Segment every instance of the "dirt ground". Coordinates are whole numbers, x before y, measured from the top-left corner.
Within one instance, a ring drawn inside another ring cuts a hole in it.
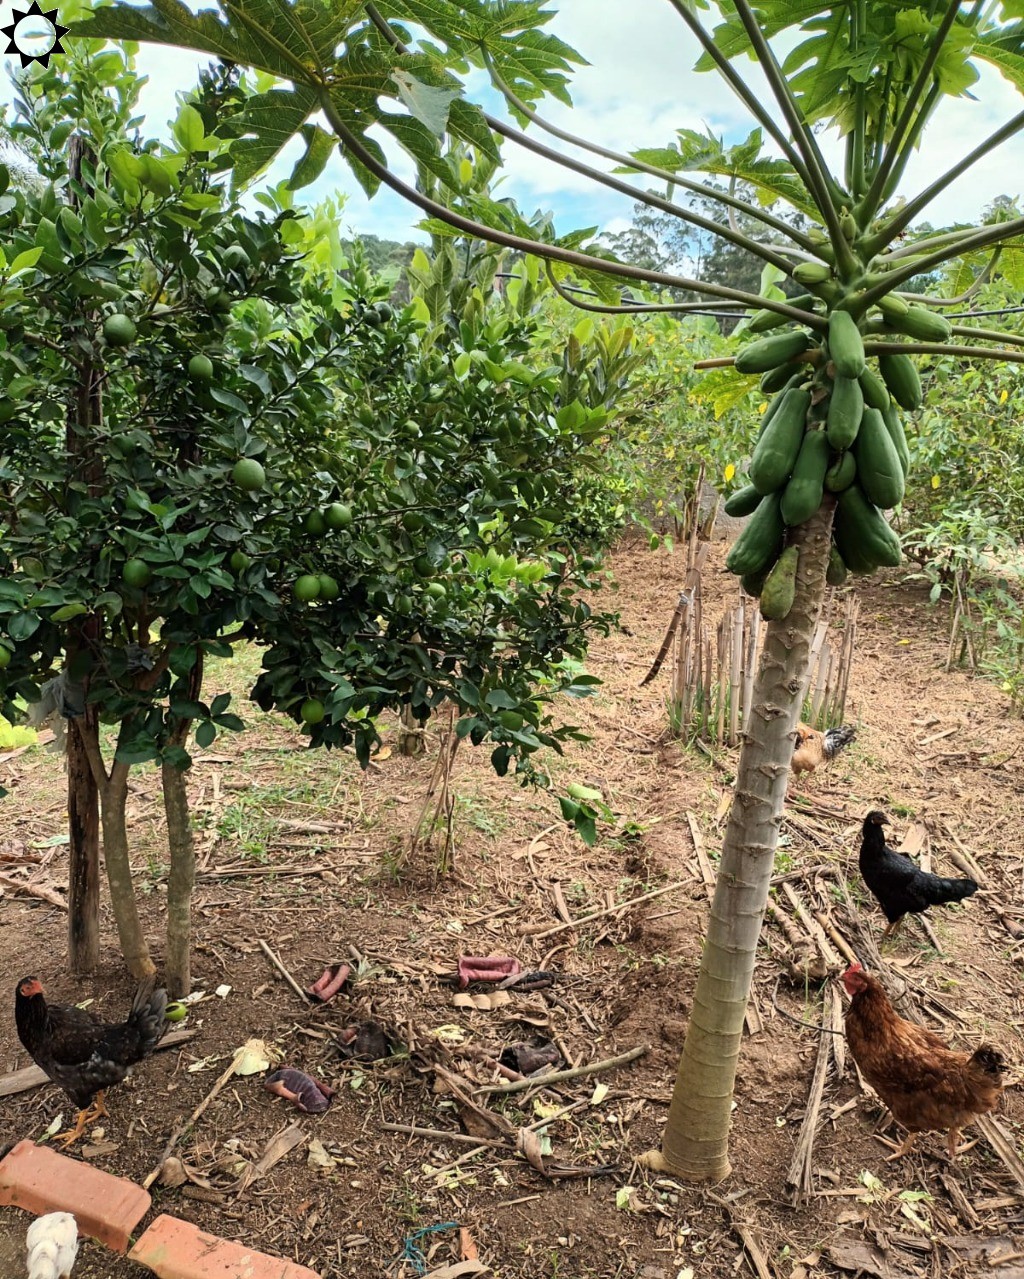
[[[434,731],[420,760],[386,751],[364,776],[349,753],[309,756],[289,722],[247,710],[251,730],[199,753],[189,781],[203,871],[196,894],[194,988],[208,993],[185,1022],[195,1038],[153,1057],[107,1099],[111,1114],[78,1155],[141,1181],[247,1039],[262,1038],[272,1059],[305,1069],[338,1089],[325,1115],[304,1115],[260,1088],[261,1075],[232,1078],[176,1145],[189,1177],[180,1187],[154,1185],[154,1207],[309,1265],[324,1277],[423,1274],[473,1252],[501,1279],[671,1279],[865,1274],[1024,1277],[1024,1189],[983,1139],[949,1168],[939,1133],[895,1166],[876,1130],[885,1112],[860,1089],[852,1063],[829,1065],[804,1200],[786,1189],[819,1051],[822,1013],[822,985],[787,976],[780,925],[765,927],[736,1092],[729,1180],[699,1189],[640,1170],[633,1160],[659,1142],[691,1001],[708,909],[692,829],[716,862],[736,751],[685,749],[666,735],[667,671],[640,689],[681,587],[683,555],[626,542],[612,559],[623,630],[595,644],[587,668],[605,681],[596,696],[564,708],[592,737],[552,765],[556,782],[598,785],[618,818],[589,850],[559,823],[554,797],[522,790],[490,772],[487,750],[460,747],[455,766],[455,874],[439,879],[436,848],[403,863],[404,842],[421,810],[438,749]],[[1024,778],[1019,725],[996,686],[945,671],[945,618],[917,585],[890,575],[860,586],[859,639],[846,715],[859,737],[830,767],[793,788],[778,856],[777,909],[790,927],[830,947],[814,914],[857,948],[884,924],[856,873],[859,822],[871,807],[887,809],[898,841],[916,821],[927,824],[933,867],[954,875],[964,854],[982,866],[992,892],[929,914],[940,952],[913,921],[884,949],[884,975],[907,978],[927,1021],[959,1047],[991,1039],[1012,1063],[999,1121],[1021,1152],[1024,1000]],[[36,972],[55,1001],[83,1001],[108,1018],[123,1015],[131,996],[106,910],[102,967],[78,981],[64,971],[65,914],[8,888],[0,903],[0,989]],[[36,747],[0,764],[10,796],[0,807],[0,857],[31,856],[40,884],[66,885],[65,811],[59,758]],[[550,1037],[573,1065],[647,1048],[628,1066],[523,1094],[474,1092],[501,1079],[490,1063],[504,1044]],[[137,770],[130,805],[137,887],[151,938],[160,938],[166,892],[158,773]],[[456,1006],[452,977],[459,954],[506,954],[558,976],[549,988],[517,993],[492,1009]],[[70,1101],[50,1085],[0,1100],[0,1142],[41,1135],[56,1115],[73,1118]],[[259,948],[263,939],[304,986],[332,962],[362,957],[352,994],[316,1008],[300,1001]],[[371,1016],[410,1051],[371,1065],[342,1059],[338,1032]],[[305,1139],[240,1191],[238,1175],[294,1122]],[[75,1276],[120,1279],[143,1272],[93,1246],[83,1248]],[[705,614],[713,618],[735,591],[716,543],[705,577]],[[563,908],[574,919],[676,883],[681,885],[622,913],[556,932]],[[9,1003],[0,1021],[0,1072],[26,1066]],[[248,652],[213,674],[207,687],[240,687],[259,656]],[[514,1147],[517,1129],[540,1124],[529,1152],[561,1175],[546,1180]],[[24,1235],[24,1214],[0,1209],[0,1257]],[[460,1076],[461,1099],[448,1090],[444,1071]],[[385,1125],[435,1130],[418,1136]]]

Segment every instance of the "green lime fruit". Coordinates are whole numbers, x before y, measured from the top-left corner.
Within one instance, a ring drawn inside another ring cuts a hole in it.
[[[237,461],[232,471],[232,478],[237,486],[247,492],[254,492],[262,489],[266,481],[266,474],[262,465],[253,458],[242,458]]]
[[[320,586],[319,598],[326,600],[332,600],[337,598],[340,593],[340,586],[336,579],[327,574],[319,574],[318,578]]]
[[[366,427],[373,427],[376,423],[376,416],[371,408],[367,406],[361,406],[357,411],[356,416],[360,423]]]
[[[398,595],[395,600],[394,606],[395,612],[403,616],[410,616],[413,610],[413,603],[412,598],[408,595],[403,593]]]
[[[207,292],[204,300],[207,307],[210,311],[220,314],[227,314],[231,309],[232,303],[231,298],[227,291],[218,287],[214,287]]]
[[[293,585],[293,593],[296,599],[303,602],[312,602],[319,598],[321,593],[320,579],[317,575],[305,574],[297,578]]]
[[[500,724],[504,727],[510,730],[518,730],[522,728],[524,723],[524,718],[522,714],[513,710],[503,710],[498,713],[497,718]]]
[[[232,245],[225,250],[222,260],[224,266],[230,269],[240,270],[251,266],[251,261],[245,250],[240,245]]]
[[[351,507],[344,503],[334,502],[329,505],[326,511],[325,515],[327,526],[335,531],[352,526],[353,521],[353,515]]]
[[[135,339],[137,331],[135,323],[127,316],[121,313],[115,313],[107,318],[104,322],[102,331],[105,340],[110,346],[121,347],[131,344]]]
[[[229,561],[232,571],[239,574],[245,571],[251,563],[251,557],[247,554],[241,551],[236,551],[232,553]]]
[[[206,356],[202,354],[195,354],[190,360],[188,366],[188,376],[192,381],[212,382],[214,374],[214,366],[212,361]]]
[[[414,510],[408,510],[403,513],[401,522],[404,529],[411,533],[420,531],[426,526],[426,520],[421,512]]]
[[[434,565],[428,556],[424,555],[420,555],[415,558],[413,565],[415,571],[417,575],[424,578],[432,576],[434,572]]]
[[[139,589],[145,588],[152,579],[152,572],[149,566],[142,559],[132,558],[127,561],[124,567],[122,575],[123,580],[128,586]]]
[[[307,533],[314,537],[320,538],[326,533],[328,525],[323,514],[318,510],[312,510],[307,515],[304,522],[304,528]]]
[[[325,708],[323,702],[318,699],[310,698],[303,703],[300,709],[300,717],[305,724],[312,726],[321,723],[325,717]]]
[[[426,588],[426,592],[429,597],[438,600],[445,600],[447,596],[446,588],[440,583],[435,581],[428,584]]]
[[[189,1009],[185,1004],[179,1001],[175,1001],[167,1005],[165,1009],[165,1020],[172,1022],[179,1022],[185,1019],[188,1014]]]
[[[9,666],[12,656],[11,650],[0,644],[0,670],[6,669]]]

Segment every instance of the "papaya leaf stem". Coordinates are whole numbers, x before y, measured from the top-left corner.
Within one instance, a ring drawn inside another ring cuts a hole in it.
[[[724,286],[622,263],[500,230],[456,212],[404,182],[364,146],[348,126],[325,88],[319,96],[320,107],[342,144],[363,167],[385,185],[422,211],[454,228],[484,241],[508,247],[533,256],[620,278],[629,279],[705,294],[759,309],[764,308],[787,314],[792,309],[769,298]],[[825,319],[820,319],[817,327],[824,327]]]
[[[863,202],[864,223],[869,222],[874,216],[880,206],[887,181],[900,154],[901,147],[916,113],[924,109],[920,99],[942,52],[946,38],[960,10],[960,0],[951,0],[945,12],[907,97],[902,111],[897,119],[890,142],[883,152],[881,160]]]

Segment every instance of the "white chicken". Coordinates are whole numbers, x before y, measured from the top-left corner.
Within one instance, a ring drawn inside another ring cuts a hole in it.
[[[28,1229],[26,1240],[28,1255],[28,1279],[69,1279],[78,1251],[78,1230],[75,1216],[66,1212],[52,1212],[36,1219]]]

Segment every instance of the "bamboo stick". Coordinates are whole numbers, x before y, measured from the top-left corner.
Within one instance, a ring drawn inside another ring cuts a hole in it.
[[[743,636],[745,621],[745,609],[741,592],[737,607],[733,612],[730,683],[729,732],[728,742],[730,746],[735,746],[738,740],[743,648]]]

